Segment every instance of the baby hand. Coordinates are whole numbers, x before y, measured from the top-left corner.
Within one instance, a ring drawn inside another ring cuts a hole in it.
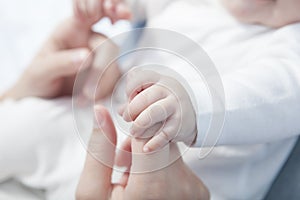
[[[120,111],[125,121],[129,122],[133,122],[130,132],[135,137],[154,137],[146,143],[143,149],[146,152],[153,151],[163,147],[171,141],[182,141],[189,145],[193,143],[196,138],[196,121],[195,112],[189,96],[185,89],[176,79],[166,76],[157,73],[149,70],[135,69],[128,73],[126,91],[129,100],[126,106]]]
[[[125,0],[73,0],[73,5],[75,16],[82,20],[90,22],[92,24],[98,21],[102,18],[105,17],[109,17],[113,24],[115,21],[123,19],[126,20],[130,19],[131,15],[131,14],[130,10],[128,6],[124,1]]]

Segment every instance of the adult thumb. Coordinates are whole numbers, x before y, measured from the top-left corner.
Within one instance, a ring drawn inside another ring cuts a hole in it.
[[[95,127],[91,136],[88,148],[88,152],[85,164],[84,169],[81,176],[76,195],[78,199],[109,199],[110,194],[112,187],[111,180],[112,170],[114,163],[116,140],[116,133],[114,125],[112,120],[107,110],[102,106],[95,106]]]

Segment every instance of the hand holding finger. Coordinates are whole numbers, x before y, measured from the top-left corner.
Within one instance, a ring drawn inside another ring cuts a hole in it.
[[[145,89],[135,96],[124,111],[125,111],[123,115],[124,120],[128,122],[133,121],[134,121],[139,114],[152,104],[166,97],[168,95],[167,94],[164,89],[160,86],[156,85],[154,85]]]
[[[156,102],[151,105],[147,108],[141,113],[138,116],[134,121],[131,128],[131,134],[135,137],[141,137],[144,132],[155,124],[159,122],[163,123],[175,112],[176,108],[171,98],[169,97]]]

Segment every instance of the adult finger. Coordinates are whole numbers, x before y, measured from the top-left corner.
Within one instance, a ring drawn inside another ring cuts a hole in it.
[[[179,199],[194,199],[209,200],[210,198],[209,190],[208,189],[199,178],[184,162],[182,158],[182,154],[179,149],[176,143],[171,143],[170,146],[170,158],[173,163],[167,168],[169,168],[169,172],[175,180],[181,180],[181,186],[180,184],[179,186],[177,181],[171,183],[176,184],[175,189],[178,188],[178,191],[183,190],[182,192],[176,194],[178,200]],[[174,175],[172,174],[176,174],[177,178],[176,179]],[[185,196],[180,196],[180,193],[184,195]],[[187,187],[182,187],[182,185],[185,185]]]
[[[115,61],[118,55],[119,50],[115,44],[110,40],[100,34],[94,33],[92,37],[89,42],[89,46],[94,50],[94,59],[91,65],[90,71],[88,76],[87,81],[84,86],[83,93],[88,99],[95,99],[97,100],[103,98],[107,95],[113,90],[114,84],[118,79],[121,74]]]
[[[117,154],[116,155],[115,164],[118,166],[122,167],[126,167],[128,171],[130,168],[132,156],[131,153],[131,137],[127,137],[124,142],[123,142],[118,150]]]
[[[111,181],[112,167],[114,163],[115,152],[116,138],[116,132],[111,118],[108,112],[105,108],[101,106],[97,106],[95,109],[95,118],[96,124],[89,142],[88,151],[85,164],[80,180],[77,191],[77,199],[107,199],[109,198],[112,187]]]
[[[47,56],[43,56],[43,57],[40,61],[41,66],[36,69],[38,72],[36,73],[44,74],[47,76],[45,77],[55,78],[67,76],[74,75],[81,70],[85,69],[90,65],[91,59],[89,56],[89,50],[85,48],[76,48],[78,49],[64,50],[52,53]]]
[[[145,175],[145,180],[143,181],[146,181],[146,179],[151,182],[150,180],[155,180],[157,177],[160,180],[159,176],[161,169],[167,166],[169,162],[169,145],[167,145],[162,149],[160,151],[149,153],[144,153],[143,148],[149,139],[140,139],[134,138],[130,141],[132,141],[131,145],[132,151],[132,158],[131,173],[135,174],[137,173],[141,175]],[[151,176],[146,176],[148,174],[148,173],[153,175],[153,177]]]
[[[163,169],[169,165],[169,145],[165,148],[158,152],[154,152],[150,154],[143,153],[143,147],[147,140],[141,139],[132,139],[132,163],[131,170],[127,185],[124,199],[165,199],[161,197],[165,195],[165,194],[168,183],[168,171]]]

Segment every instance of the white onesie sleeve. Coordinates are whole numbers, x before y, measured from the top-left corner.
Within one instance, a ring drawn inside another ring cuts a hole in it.
[[[225,123],[217,144],[222,145],[257,144],[272,142],[296,136],[300,133],[300,125],[299,121],[300,117],[300,44],[300,26],[295,25],[294,27],[289,27],[276,31],[270,36],[273,40],[270,45],[265,45],[266,49],[256,49],[261,52],[260,57],[255,58],[246,66],[237,68],[229,73],[221,75],[223,82],[225,93],[225,100],[226,108]],[[208,97],[203,97],[203,91],[199,91],[199,83],[190,83],[198,102],[198,138],[195,146],[200,147],[204,140],[208,128],[207,123],[211,120],[212,111],[206,107],[210,104]],[[205,146],[215,145],[212,143]]]

